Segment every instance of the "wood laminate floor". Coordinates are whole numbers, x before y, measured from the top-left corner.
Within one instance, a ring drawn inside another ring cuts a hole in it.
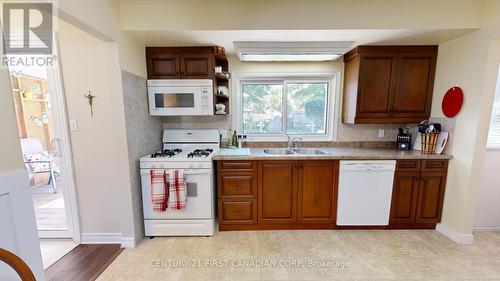
[[[119,245],[108,245],[98,244],[96,245],[79,245],[51,266],[45,270],[46,280],[49,281],[91,281],[96,280],[99,275],[118,257],[123,250]]]

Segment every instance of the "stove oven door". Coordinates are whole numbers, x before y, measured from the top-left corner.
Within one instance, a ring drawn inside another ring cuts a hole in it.
[[[151,198],[150,169],[141,169],[141,179],[142,187],[144,219],[148,220],[155,219],[177,219],[181,220],[190,219],[209,219],[213,218],[213,179],[211,169],[194,169],[184,170],[183,169],[187,185],[187,197],[186,208],[181,211],[172,210],[169,208],[163,212],[157,212],[152,209]]]

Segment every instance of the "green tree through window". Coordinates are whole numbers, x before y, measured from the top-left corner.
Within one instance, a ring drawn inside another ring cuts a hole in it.
[[[243,128],[243,132],[247,134],[280,134],[311,135],[325,135],[327,132],[327,113],[328,91],[329,83],[325,82],[290,82],[280,81],[266,83],[242,82],[242,90],[243,98],[242,102]]]

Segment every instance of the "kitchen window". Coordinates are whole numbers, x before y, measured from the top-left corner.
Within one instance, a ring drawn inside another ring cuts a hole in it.
[[[251,140],[284,140],[288,134],[290,137],[299,136],[307,140],[331,140],[333,135],[333,119],[334,107],[335,77],[282,77],[278,76],[250,77],[241,77],[237,80],[239,92],[237,96],[239,100],[237,112],[239,133],[247,134]]]
[[[497,80],[496,92],[492,112],[488,137],[487,146],[489,148],[500,148],[500,70],[499,72]]]

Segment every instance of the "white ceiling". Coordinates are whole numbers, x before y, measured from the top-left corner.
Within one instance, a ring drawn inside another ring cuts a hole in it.
[[[359,45],[374,44],[395,45],[399,44],[404,45],[422,45],[437,44],[448,41],[475,30],[472,29],[421,30],[415,29],[394,29],[392,30],[217,30],[195,31],[126,31],[131,35],[141,41],[147,46],[174,46],[217,45],[222,46],[226,49],[226,53],[234,53],[234,49],[233,42],[238,41],[351,41],[355,41],[355,46]]]

